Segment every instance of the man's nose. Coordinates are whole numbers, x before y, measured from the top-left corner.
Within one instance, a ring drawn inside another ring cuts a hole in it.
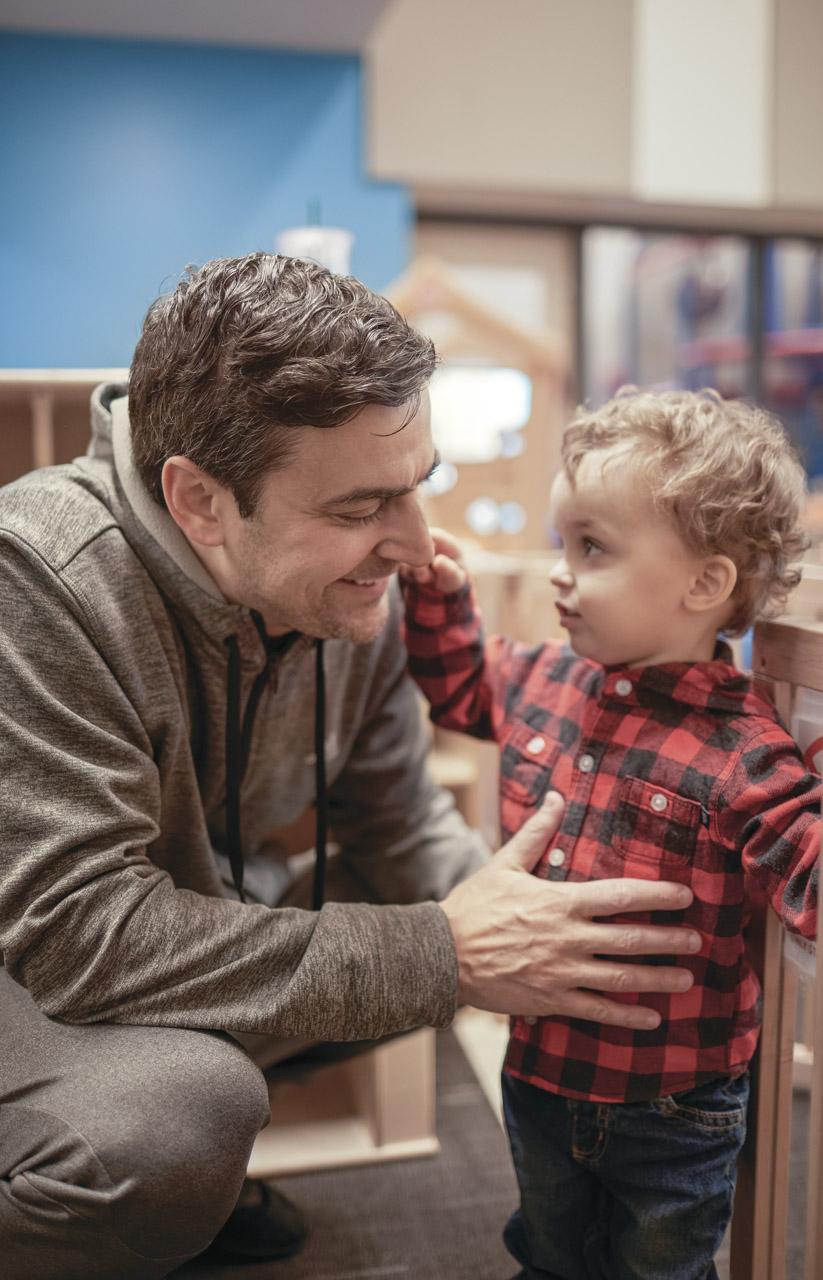
[[[383,557],[416,567],[423,567],[431,562],[436,552],[426,518],[421,497],[414,492],[394,499],[392,503],[391,520],[388,526],[384,526],[384,535],[375,550]]]

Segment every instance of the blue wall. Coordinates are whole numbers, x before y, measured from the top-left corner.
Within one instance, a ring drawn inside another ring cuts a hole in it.
[[[345,226],[356,235],[351,271],[374,289],[383,289],[407,265],[412,207],[403,187],[370,181],[363,175],[360,66],[358,58],[216,47],[2,34],[0,42],[0,367],[73,367],[129,364],[147,306],[158,293],[170,288],[186,263],[273,248],[277,231],[306,222],[309,202],[320,200],[323,224]]]

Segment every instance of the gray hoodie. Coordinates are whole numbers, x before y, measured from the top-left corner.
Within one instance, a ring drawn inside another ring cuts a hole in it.
[[[269,658],[250,611],[227,603],[171,518],[149,496],[132,466],[124,387],[106,386],[92,396],[93,437],[87,458],[32,473],[0,491],[0,946],[7,969],[48,1015],[79,1023],[104,1020],[333,1039],[369,1038],[419,1025],[445,1026],[456,1011],[457,960],[447,919],[434,901],[483,862],[485,853],[425,771],[426,736],[400,645],[396,594],[388,628],[370,645],[326,640],[326,769],[333,836],[370,897],[409,905],[326,904],[319,913],[269,906],[280,889],[277,864],[260,854],[267,833],[293,822],[314,800],[314,643],[304,636],[273,662],[257,706],[240,795],[248,902],[241,905],[230,886],[226,857],[226,700],[229,636],[237,637],[241,708]]]

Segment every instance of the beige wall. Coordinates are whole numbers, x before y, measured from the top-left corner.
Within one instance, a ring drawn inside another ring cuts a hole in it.
[[[611,216],[662,221],[711,221],[753,229],[823,233],[823,0],[394,0],[377,26],[365,53],[367,94],[366,133],[367,168],[375,177],[405,181],[414,188],[421,208],[584,216]]]
[[[632,0],[397,0],[379,24],[367,50],[369,169],[375,176],[425,184],[487,185],[490,181],[505,187],[557,186],[582,191],[604,188],[628,193],[630,180],[631,72]]]

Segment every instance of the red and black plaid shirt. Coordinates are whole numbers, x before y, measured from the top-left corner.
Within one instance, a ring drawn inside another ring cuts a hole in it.
[[[566,797],[563,825],[534,873],[545,879],[578,881],[622,877],[683,882],[693,889],[694,901],[688,910],[632,917],[693,926],[705,940],[697,957],[661,957],[656,963],[682,965],[694,973],[694,986],[686,993],[612,996],[657,1009],[663,1019],[657,1030],[641,1031],[567,1018],[513,1019],[505,1068],[520,1079],[573,1098],[612,1102],[642,1100],[685,1091],[711,1079],[742,1073],[754,1052],[760,1023],[760,988],[743,945],[748,877],[760,887],[787,927],[813,939],[816,935],[818,863],[821,843],[820,778],[810,775],[771,705],[732,665],[725,645],[711,663],[673,663],[640,669],[599,666],[557,641],[533,647],[495,636],[485,644],[470,588],[448,597],[405,583],[409,669],[432,706],[432,718],[442,726],[496,741],[500,747],[500,815],[503,840],[515,833],[551,787]]]

